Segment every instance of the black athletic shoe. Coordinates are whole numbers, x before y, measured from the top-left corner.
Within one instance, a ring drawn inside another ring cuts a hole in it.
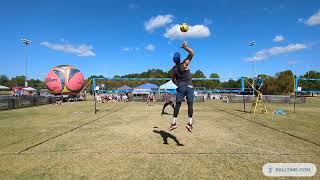
[[[192,125],[188,123],[185,127],[186,127],[189,132],[192,133],[192,129],[193,129]]]
[[[169,129],[170,131],[176,129],[177,127],[176,123],[173,124],[172,123]]]

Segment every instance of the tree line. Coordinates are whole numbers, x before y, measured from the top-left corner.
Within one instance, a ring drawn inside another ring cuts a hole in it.
[[[264,80],[265,84],[262,90],[262,93],[267,94],[289,94],[294,92],[294,83],[295,76],[291,70],[285,70],[287,71],[278,72],[273,76],[265,74],[261,75]],[[223,80],[225,81],[216,80],[194,81],[193,84],[195,88],[202,89],[237,89],[241,88],[241,80],[235,79]],[[164,71],[160,69],[151,69],[141,73],[134,73],[123,75],[115,75],[114,78],[171,78],[171,71]],[[114,81],[98,80],[97,85],[101,84],[105,84],[108,89],[114,89],[124,85],[127,85],[131,87],[135,87],[144,83],[152,83],[158,85],[162,85],[167,81]],[[25,76],[17,76],[9,78],[5,75],[0,75],[0,85],[11,87],[18,86],[24,86]],[[320,81],[300,81],[298,86],[302,87],[302,90],[320,90]],[[29,79],[28,82],[29,86],[39,89],[46,88],[44,81],[37,79]],[[306,78],[320,78],[320,71],[307,71],[304,75],[300,76]],[[191,74],[195,78],[207,78],[207,77],[200,69]],[[245,88],[251,88],[252,78],[250,77],[245,77]],[[86,79],[86,85],[93,77],[104,78],[104,76],[100,75],[93,75]],[[219,73],[211,73],[209,78],[220,78]],[[90,86],[86,87],[90,89]]]
[[[0,85],[7,86],[7,87],[24,86],[25,84],[25,76],[21,75],[10,78],[8,76],[4,75],[0,75]],[[43,80],[35,79],[29,79],[28,82],[28,86],[33,87],[37,89],[41,89],[46,88],[46,86]]]

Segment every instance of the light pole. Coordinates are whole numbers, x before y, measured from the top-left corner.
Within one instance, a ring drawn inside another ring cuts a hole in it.
[[[252,91],[253,89],[252,95],[254,95],[254,47],[256,43],[257,42],[253,41],[251,42],[250,42],[249,46],[253,47],[252,48],[252,60],[251,58],[252,66]]]
[[[25,87],[28,87],[27,74],[27,70],[28,58],[27,47],[26,50],[26,64],[25,69],[26,67],[25,81]],[[31,44],[31,41],[27,39],[24,38],[22,39],[21,40],[26,47],[30,44]]]

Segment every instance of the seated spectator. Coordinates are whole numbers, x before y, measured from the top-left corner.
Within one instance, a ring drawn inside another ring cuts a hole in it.
[[[109,99],[110,98],[106,95],[105,95],[103,96],[102,97],[102,103],[107,103]]]
[[[224,101],[222,102],[229,103],[229,99],[228,96],[224,96],[222,100]]]
[[[121,96],[117,94],[116,97],[116,101],[119,102],[121,101]]]
[[[124,94],[123,96],[122,94],[122,101],[124,102],[128,102],[128,96]]]
[[[100,95],[96,95],[96,97],[95,98],[97,103],[102,103],[102,99]]]

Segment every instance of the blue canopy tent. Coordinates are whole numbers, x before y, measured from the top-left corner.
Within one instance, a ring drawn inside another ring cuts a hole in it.
[[[144,83],[146,84],[143,84],[134,88],[132,92],[134,94],[149,94],[149,92],[156,90],[158,90],[159,87],[157,85],[149,83]]]
[[[134,89],[133,88],[126,85],[125,85],[123,86],[122,86],[118,88],[117,89],[118,92],[130,92]]]

